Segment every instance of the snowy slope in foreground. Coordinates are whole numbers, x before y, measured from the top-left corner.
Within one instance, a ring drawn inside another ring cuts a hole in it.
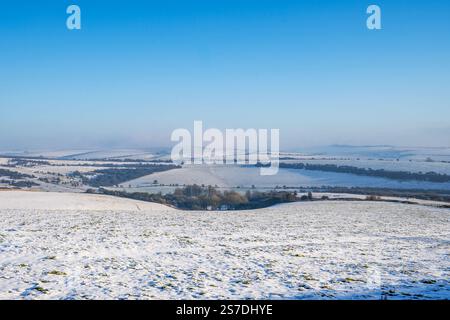
[[[241,212],[184,212],[159,206],[137,212],[119,210],[24,210],[0,209],[0,298],[27,299],[62,299],[119,298],[137,299],[168,298],[308,298],[321,299],[338,298],[377,299],[450,298],[449,250],[450,242],[450,210],[388,203],[358,202],[316,202],[282,205],[260,210]],[[18,193],[15,200],[27,202],[26,193]]]

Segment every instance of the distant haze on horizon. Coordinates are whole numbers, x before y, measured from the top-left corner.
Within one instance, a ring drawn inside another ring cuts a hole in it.
[[[373,3],[358,0],[336,1],[217,0],[129,1],[41,1],[37,3],[19,0],[2,4],[0,14],[0,150],[171,147],[170,134],[176,128],[193,129],[193,120],[202,120],[206,128],[280,128],[281,150],[297,150],[303,147],[339,144],[450,147],[450,2],[414,0],[374,1],[382,10],[382,30],[371,31],[366,28],[366,7]],[[82,12],[82,30],[69,31],[66,27],[66,8],[71,4],[79,5]]]

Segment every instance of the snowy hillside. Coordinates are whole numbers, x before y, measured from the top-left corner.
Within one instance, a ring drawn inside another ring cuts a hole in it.
[[[138,211],[143,210],[174,210],[170,208],[159,204],[128,199],[111,197],[103,195],[80,193],[35,192],[18,191],[0,191],[0,210],[8,209],[19,210],[76,210],[87,211],[110,210]]]
[[[377,299],[450,298],[449,268],[450,236],[450,210],[411,205],[371,202],[328,202],[298,203],[251,211],[215,212],[188,212],[175,210],[162,206],[121,199],[107,200],[99,196],[72,194],[47,194],[27,192],[0,192],[0,299],[26,299],[119,298],[140,299],[173,298],[280,298],[297,299],[364,298]]]
[[[280,168],[277,174],[272,176],[261,176],[259,168],[249,166],[245,167],[236,165],[186,165],[181,169],[177,169],[156,173],[123,183],[124,187],[141,188],[151,187],[156,179],[158,183],[166,185],[201,184],[223,187],[224,188],[245,187],[249,188],[253,185],[259,188],[273,188],[277,186],[306,187],[336,186],[351,187],[375,187],[384,188],[407,189],[444,190],[450,190],[450,183],[436,183],[425,181],[400,181],[376,177],[363,176],[359,176],[351,174],[330,172],[302,170],[288,169]]]

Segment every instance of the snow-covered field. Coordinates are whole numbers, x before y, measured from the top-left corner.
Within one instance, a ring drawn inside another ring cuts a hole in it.
[[[115,211],[120,210],[130,211],[153,210],[158,210],[173,211],[174,209],[155,203],[146,202],[95,194],[80,194],[56,192],[12,191],[0,191],[0,210],[70,210],[93,211],[105,210],[106,209]]]
[[[406,189],[425,189],[450,190],[450,183],[436,183],[421,181],[398,181],[389,179],[374,177],[360,176],[351,174],[291,169],[280,169],[276,175],[270,176],[264,176],[260,175],[260,169],[255,167],[243,167],[236,165],[186,165],[183,168],[160,172],[127,182],[122,183],[126,187],[130,186],[133,188],[145,188],[151,186],[156,179],[159,184],[169,185],[172,184],[202,184],[228,188],[242,187],[250,188],[253,184],[258,188],[275,188],[276,186],[303,187],[339,186],[346,187],[372,187]]]
[[[373,202],[329,202],[297,203],[250,211],[212,212],[188,212],[171,209],[160,205],[94,195],[21,192],[0,192],[0,298],[25,299],[57,299],[124,298],[128,299],[205,298],[326,299],[341,298],[376,299],[450,298],[450,210],[411,205]]]

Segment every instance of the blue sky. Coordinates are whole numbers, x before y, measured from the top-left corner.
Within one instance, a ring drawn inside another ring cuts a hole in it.
[[[56,148],[168,146],[171,131],[179,127],[192,128],[193,120],[203,120],[206,127],[231,128],[280,128],[282,148],[291,149],[314,145],[337,144],[384,144],[418,146],[450,146],[450,2],[405,0],[375,1],[352,0],[336,1],[269,1],[265,0],[161,1],[19,1],[1,1],[0,13],[0,148]],[[82,30],[70,31],[66,28],[66,7],[71,4],[80,5],[82,12]],[[366,7],[371,4],[380,5],[382,12],[382,30],[371,31],[366,28]]]

